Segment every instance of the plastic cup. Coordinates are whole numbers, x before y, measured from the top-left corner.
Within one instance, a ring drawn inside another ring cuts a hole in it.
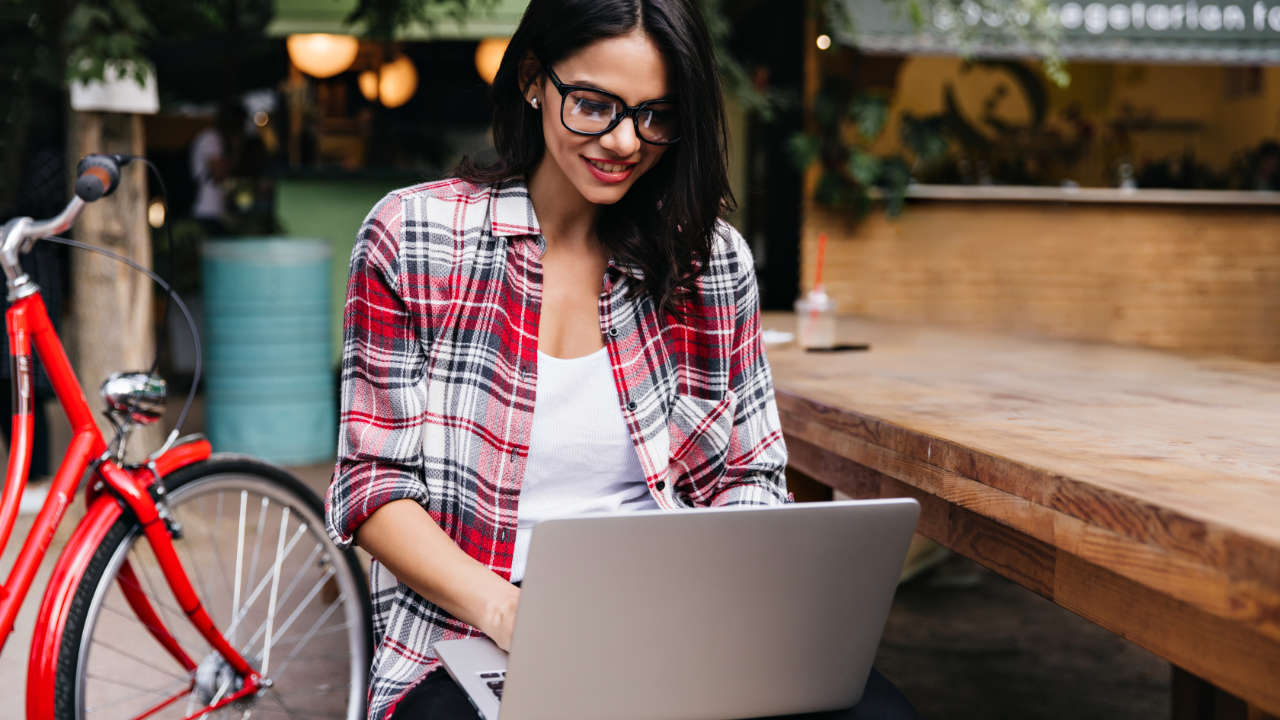
[[[797,318],[797,340],[802,348],[830,348],[836,345],[836,303],[820,288],[816,288],[797,300],[794,305]]]

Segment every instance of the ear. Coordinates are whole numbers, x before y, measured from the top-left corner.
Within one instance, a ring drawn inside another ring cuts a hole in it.
[[[531,93],[541,97],[541,89],[539,85],[543,75],[541,65],[532,52],[527,52],[518,65],[518,76],[521,93],[527,102]]]

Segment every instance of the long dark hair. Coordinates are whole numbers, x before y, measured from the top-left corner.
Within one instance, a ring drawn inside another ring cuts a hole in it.
[[[521,63],[530,55],[549,66],[595,41],[627,34],[640,27],[663,54],[680,111],[681,141],[668,148],[660,162],[638,179],[619,203],[600,209],[596,228],[597,236],[616,261],[639,267],[644,277],[635,290],[649,293],[661,310],[681,314],[681,301],[692,294],[697,279],[709,260],[718,214],[734,205],[726,171],[726,141],[723,101],[709,33],[694,0],[532,0],[509,44],[493,84],[493,136],[499,160],[485,167],[464,159],[454,173],[472,182],[490,183],[531,174],[545,150],[540,114],[526,103],[523,92],[530,78],[521,78]]]

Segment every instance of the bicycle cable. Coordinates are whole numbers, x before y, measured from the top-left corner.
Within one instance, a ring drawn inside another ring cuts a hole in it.
[[[67,238],[47,235],[44,240],[99,254],[120,262],[145,275],[165,291],[164,302],[161,318],[167,317],[170,300],[182,314],[191,333],[194,350],[194,364],[192,381],[182,409],[174,426],[161,446],[162,451],[180,436],[181,429],[188,415],[197,391],[202,372],[202,346],[197,327],[191,312],[171,285],[155,272],[128,258],[104,248]],[[157,181],[162,201],[168,206],[167,188],[158,169],[148,158],[126,155],[120,157],[126,161],[138,160],[148,167]],[[163,226],[166,232],[166,255],[170,273],[173,273],[173,260],[174,244],[171,226],[166,215]],[[159,343],[157,343],[148,377],[156,373],[159,363]]]

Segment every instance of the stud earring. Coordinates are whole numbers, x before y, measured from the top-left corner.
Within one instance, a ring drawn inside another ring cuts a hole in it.
[[[538,100],[535,96],[530,98],[530,103],[534,109],[537,109],[539,106]]]

